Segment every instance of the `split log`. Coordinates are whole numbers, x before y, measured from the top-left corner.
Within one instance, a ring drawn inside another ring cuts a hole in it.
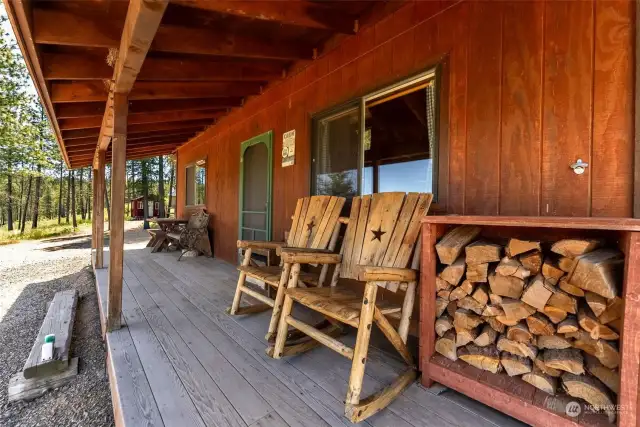
[[[533,369],[530,373],[527,373],[522,376],[522,380],[545,392],[551,395],[555,395],[557,387],[557,382],[556,378],[552,376],[547,374],[535,365]]]
[[[584,373],[583,360],[581,352],[578,349],[573,348],[569,349],[549,349],[544,351],[544,361],[546,366],[557,369],[577,375],[581,375]]]
[[[447,307],[449,303],[449,301],[440,297],[436,298],[436,317],[440,317]]]
[[[543,372],[547,375],[554,377],[559,377],[562,375],[563,371],[553,368],[547,366],[544,361],[544,352],[541,352],[534,361],[534,366]]]
[[[607,306],[607,300],[603,297],[599,295],[592,292],[585,292],[585,299],[587,304],[595,316],[598,317],[606,310]]]
[[[547,316],[554,324],[557,324],[563,320],[567,317],[567,312],[559,308],[547,305],[541,312]]]
[[[573,296],[557,288],[553,288],[553,293],[547,302],[547,305],[553,307],[558,308],[568,313],[576,314],[578,306],[577,299]]]
[[[443,314],[442,316],[436,319],[435,326],[435,331],[439,337],[443,337],[445,333],[453,328],[453,319],[447,314]]]
[[[606,325],[602,325],[596,318],[592,311],[584,304],[582,304],[578,314],[578,322],[581,327],[590,334],[591,338],[597,340],[601,338],[605,340],[614,340],[619,338],[619,334],[618,334]]]
[[[541,251],[541,246],[539,241],[530,241],[511,238],[513,239],[510,239],[506,249],[510,257],[513,257],[520,254],[531,251]]]
[[[456,347],[462,347],[470,343],[476,339],[478,335],[477,329],[456,329]]]
[[[569,283],[568,278],[568,276],[563,276],[558,282],[558,287],[569,294],[572,295],[579,297],[584,297],[585,293],[582,289]]]
[[[511,276],[504,276],[497,274],[491,274],[488,279],[492,293],[500,296],[514,298],[520,298],[524,287],[524,280]]]
[[[618,293],[618,288],[617,284],[621,282],[622,267],[624,263],[624,258],[620,251],[613,249],[598,249],[580,257],[574,270],[569,280],[570,283],[586,291],[590,291],[609,299],[614,298]]]
[[[608,368],[601,364],[599,360],[592,356],[588,355],[585,357],[586,369],[589,373],[597,378],[611,390],[615,393],[619,395],[620,379],[620,375],[618,371]]]
[[[495,319],[499,322],[506,326],[513,326],[519,323],[519,319],[514,319],[510,318],[505,315],[506,316],[496,316]]]
[[[469,310],[458,308],[455,313],[454,318],[454,327],[458,330],[472,329],[476,327],[482,323],[483,319],[479,316],[472,313]]]
[[[441,290],[437,292],[437,296],[445,300],[449,301],[451,298],[451,294],[453,290],[455,290],[456,289],[452,287],[449,289],[445,290]]]
[[[523,280],[526,279],[531,276],[531,272],[529,270],[522,266],[520,266],[512,276]]]
[[[573,270],[576,264],[576,263],[575,259],[563,256],[559,258],[558,263],[558,267],[563,271],[566,273],[572,273]]]
[[[597,357],[601,352],[602,347],[597,340],[590,337],[589,333],[579,328],[577,331],[565,334],[565,338],[569,338],[573,339],[572,346],[579,349],[588,354]]]
[[[450,296],[450,301],[455,301],[460,299],[468,295],[472,294],[474,287],[473,283],[465,279],[458,287],[453,290]]]
[[[490,303],[493,305],[497,305],[501,304],[502,301],[502,297],[499,295],[492,293],[490,293],[489,296]]]
[[[564,333],[562,334],[570,333],[578,331],[578,325],[577,320],[575,316],[568,316],[567,318],[558,324],[557,329],[557,333]]]
[[[435,345],[435,351],[447,358],[453,361],[457,361],[457,349],[455,341],[456,341],[456,336],[455,331],[449,330],[444,336],[436,340]]]
[[[616,319],[607,323],[607,326],[619,333],[621,332],[622,328],[622,318],[617,318],[619,319]]]
[[[556,260],[550,258],[546,258],[542,266],[542,274],[547,281],[555,286],[559,280],[565,273],[560,269]]]
[[[440,278],[444,280],[453,286],[457,286],[464,275],[466,266],[464,258],[460,257],[454,262],[450,265],[446,266],[440,274]]]
[[[478,346],[483,347],[494,344],[497,337],[497,333],[489,324],[485,324],[480,334],[474,339],[474,344]]]
[[[534,308],[518,299],[504,298],[501,304],[501,306],[504,311],[507,318],[517,320],[523,319],[533,314],[536,310]]]
[[[500,261],[501,258],[502,246],[484,241],[477,241],[466,246],[465,248],[466,264],[479,264]]]
[[[608,368],[613,369],[618,367],[620,363],[620,355],[617,346],[614,342],[602,340],[598,340],[598,353],[595,355],[602,364]]]
[[[532,275],[536,275],[540,272],[542,264],[542,253],[539,251],[535,251],[526,253],[519,256],[519,260],[526,269],[529,270]]]
[[[438,276],[436,278],[436,291],[447,290],[453,289],[450,283]]]
[[[566,339],[559,335],[546,335],[542,336],[537,336],[537,347],[540,349],[567,349],[572,347],[572,343]]]
[[[490,327],[494,330],[499,333],[504,333],[506,327],[502,322],[498,321],[496,317],[487,317],[489,318],[485,318],[485,320]]]
[[[555,328],[553,324],[546,317],[539,313],[535,313],[525,319],[529,330],[531,334],[538,335],[555,335]]]
[[[453,318],[455,315],[456,310],[457,312],[457,301],[452,301],[450,302],[449,302],[446,308],[446,312]]]
[[[604,409],[608,416],[609,422],[614,423],[616,415],[614,403],[610,396],[606,386],[600,382],[597,378],[585,375],[575,375],[571,373],[564,373],[561,378],[564,390],[571,396],[583,399],[591,405],[595,407]]]
[[[551,248],[551,251],[568,258],[575,258],[581,255],[583,255],[596,249],[602,245],[602,241],[594,239],[564,239],[554,243]]]
[[[521,322],[516,325],[508,327],[506,337],[511,340],[522,343],[531,343],[533,340],[533,336],[530,332],[526,324]]]
[[[614,320],[621,319],[624,309],[624,302],[622,298],[618,297],[615,297],[607,301],[607,306],[603,313],[598,316],[598,321],[603,324],[608,324]]]
[[[471,297],[484,307],[485,306],[487,305],[489,298],[489,293],[488,289],[486,285],[481,284],[477,286]]]
[[[458,350],[458,357],[474,367],[494,373],[498,373],[500,370],[500,358],[499,353],[495,347],[493,346],[480,347],[473,344],[470,344]]]
[[[498,274],[505,276],[510,276],[516,273],[517,269],[523,265],[515,258],[504,257],[496,267],[495,272]]]
[[[546,283],[544,278],[540,273],[533,278],[529,282],[522,294],[521,300],[529,305],[534,307],[539,310],[542,310],[553,293],[554,287]]]
[[[486,305],[482,313],[483,318],[484,317],[489,317],[504,316],[505,314],[503,310],[500,306],[496,305]]]
[[[481,304],[476,300],[470,296],[466,296],[466,297],[459,299],[457,302],[459,308],[470,310],[479,315],[481,315],[484,310],[485,305]]]
[[[435,245],[437,254],[439,259],[442,264],[449,265],[453,263],[458,257],[464,248],[479,235],[481,231],[481,227],[469,225],[465,225],[454,228],[450,231]]]
[[[497,349],[500,351],[505,351],[518,356],[527,357],[533,360],[536,358],[538,352],[537,348],[530,344],[526,343],[521,343],[511,340],[502,335],[498,338],[497,345]]]
[[[477,282],[486,283],[487,281],[489,263],[483,263],[479,264],[467,264],[466,278],[471,282]]]
[[[507,352],[502,352],[500,355],[500,362],[505,371],[510,377],[517,376],[528,373],[532,371],[532,362],[529,358],[515,355]]]

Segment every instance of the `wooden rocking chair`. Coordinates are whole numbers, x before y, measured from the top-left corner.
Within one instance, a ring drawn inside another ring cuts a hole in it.
[[[352,365],[345,405],[345,416],[355,423],[364,420],[385,407],[415,379],[416,371],[412,356],[406,344],[415,295],[419,264],[419,246],[420,220],[427,212],[432,200],[432,194],[416,193],[381,193],[354,198],[340,255],[316,251],[283,247],[281,254],[283,262],[292,266],[279,322],[275,346],[267,349],[267,354],[275,358],[301,353],[321,344],[352,360]],[[374,321],[410,368],[393,382],[393,384],[364,400],[360,399],[372,325]],[[357,328],[357,339],[354,350],[310,325],[292,317],[291,312],[294,301],[337,321]],[[309,263],[325,265],[336,264],[331,285],[327,288],[299,288],[298,281],[301,265]],[[403,303],[395,305],[386,301],[376,301],[378,286],[394,292],[405,291]],[[286,345],[289,325],[317,341],[293,345]],[[366,281],[363,293],[336,286],[339,278]],[[400,320],[397,329],[390,323],[389,318]]]
[[[269,340],[274,339],[284,296],[284,288],[291,270],[291,264],[282,263],[278,266],[263,266],[251,265],[251,255],[253,249],[265,249],[278,250],[283,247],[307,248],[329,252],[334,251],[340,227],[338,220],[346,198],[330,196],[313,196],[304,198],[298,200],[292,220],[292,225],[286,242],[245,241],[240,239],[236,246],[245,250],[243,262],[238,268],[240,272],[234,298],[231,307],[226,311],[231,315],[241,315],[261,312],[273,308],[272,315],[266,338]],[[326,277],[329,265],[323,266],[319,274],[307,273],[299,273],[297,279],[304,285],[311,285],[321,287]],[[270,288],[276,288],[276,299],[245,286],[247,276],[254,278],[265,283]],[[244,293],[258,300],[263,304],[240,307],[241,298]]]

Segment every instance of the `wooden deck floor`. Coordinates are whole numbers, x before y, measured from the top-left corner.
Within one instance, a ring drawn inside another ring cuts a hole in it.
[[[128,241],[125,252],[123,303],[123,328],[105,336],[109,351],[108,364],[115,413],[118,424],[129,426],[317,426],[352,426],[343,416],[343,400],[346,393],[350,361],[325,348],[319,348],[305,354],[283,360],[274,360],[265,355],[266,344],[264,338],[269,313],[245,317],[230,317],[224,311],[232,299],[237,273],[233,265],[210,258],[186,258],[178,263],[176,253],[150,254],[140,233],[136,241]],[[415,383],[386,409],[360,424],[366,426],[394,427],[429,426],[518,426],[522,424],[449,389],[439,395]],[[368,393],[390,382],[403,367],[393,356],[374,348],[368,359],[364,393]],[[107,268],[95,271],[101,309],[103,313],[107,287]],[[353,345],[354,335],[343,338]]]

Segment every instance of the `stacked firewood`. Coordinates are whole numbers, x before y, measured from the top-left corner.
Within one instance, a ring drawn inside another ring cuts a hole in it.
[[[619,250],[607,247],[603,241],[595,239],[566,239],[547,244],[537,241],[511,239],[501,245],[480,238],[481,228],[474,226],[460,226],[447,233],[435,246],[442,267],[436,279],[436,351],[454,361],[459,358],[475,367],[495,373],[504,371],[510,376],[515,376],[552,395],[563,390],[571,396],[581,398],[591,405],[609,408],[607,413],[612,423],[615,416],[613,409],[619,389],[619,355],[618,344],[623,312],[623,301],[620,297],[624,256]]]

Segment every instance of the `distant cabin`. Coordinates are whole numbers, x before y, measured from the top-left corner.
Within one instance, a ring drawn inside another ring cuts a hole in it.
[[[145,199],[141,196],[130,201],[130,205],[131,217],[135,219],[144,219],[143,199]],[[159,203],[156,196],[147,196],[148,210],[148,217],[159,217]]]

